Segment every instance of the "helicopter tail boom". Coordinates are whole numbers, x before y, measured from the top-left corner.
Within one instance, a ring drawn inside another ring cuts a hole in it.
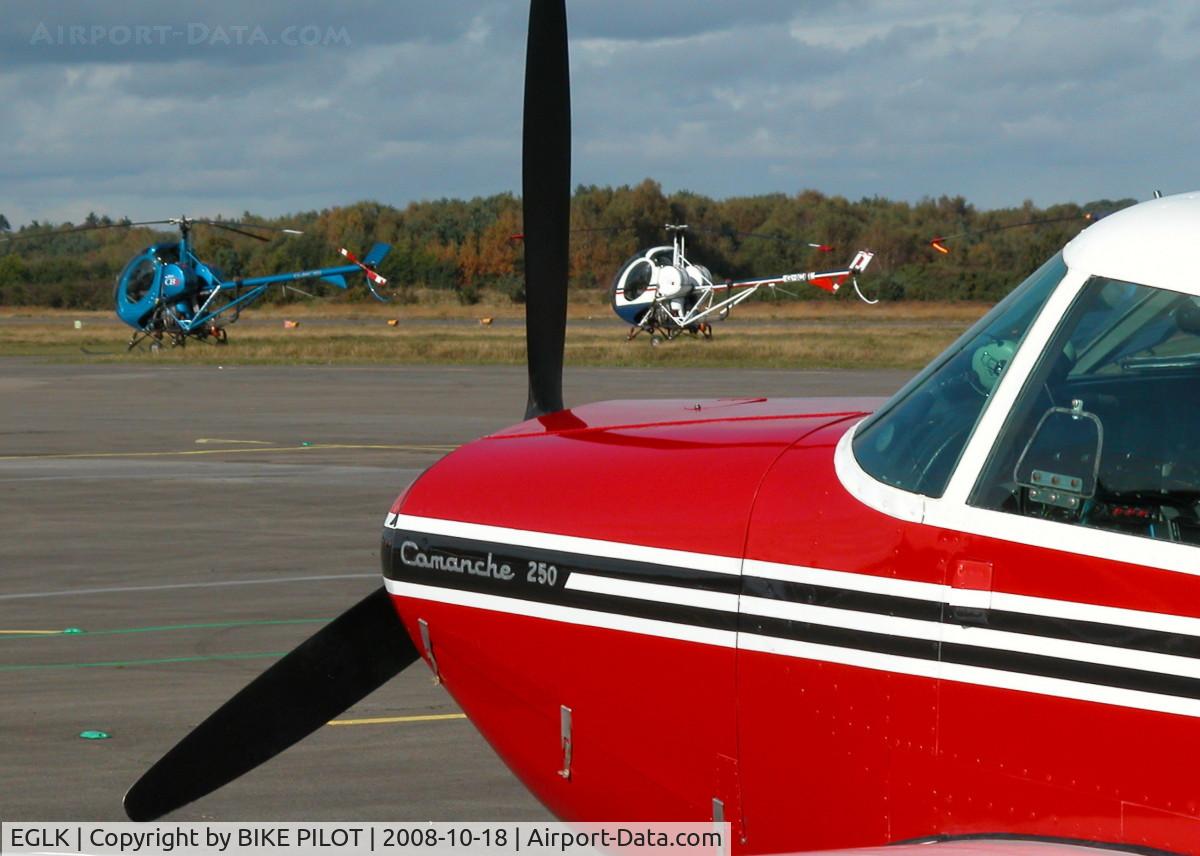
[[[860,250],[847,267],[835,270],[815,271],[792,273],[761,279],[728,282],[714,285],[714,289],[736,289],[766,287],[775,287],[791,283],[806,283],[835,294],[847,280],[866,270],[875,255],[867,250]]]

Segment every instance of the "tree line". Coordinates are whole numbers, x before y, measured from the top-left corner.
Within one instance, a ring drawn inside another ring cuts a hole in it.
[[[1113,200],[980,210],[960,196],[929,198],[913,203],[874,197],[855,201],[814,191],[716,199],[685,191],[666,194],[658,183],[649,179],[631,187],[578,186],[572,196],[571,289],[606,289],[625,260],[642,249],[669,243],[665,223],[688,223],[688,256],[723,278],[762,276],[845,265],[859,247],[874,250],[877,258],[862,282],[865,291],[888,300],[997,300],[1086,225],[1088,213],[1102,215],[1134,203],[1134,199]],[[446,199],[416,202],[401,208],[370,201],[269,219],[245,212],[235,221],[301,229],[302,235],[265,234],[266,242],[199,225],[192,233],[198,256],[231,278],[340,264],[339,246],[361,254],[376,240],[394,245],[380,269],[394,298],[411,303],[431,291],[451,291],[465,304],[489,295],[524,301],[520,200],[509,193],[466,200]],[[21,240],[0,241],[0,305],[81,308],[110,308],[115,279],[131,257],[149,244],[177,238],[177,234],[138,227],[62,232],[78,226],[119,226],[125,222],[91,214],[82,224],[30,222],[14,230],[0,213],[0,234]],[[353,288],[337,300],[369,300],[365,289]],[[271,300],[296,300],[296,293],[276,288]],[[940,253],[929,241],[943,235],[949,254]],[[814,251],[809,242],[832,246],[832,252]],[[1055,221],[1032,226],[1018,225],[1034,221]]]

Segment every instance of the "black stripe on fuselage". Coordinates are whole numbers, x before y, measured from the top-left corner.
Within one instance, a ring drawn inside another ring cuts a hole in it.
[[[986,620],[981,626],[994,630],[1169,655],[1200,659],[1200,637],[1168,632],[1079,620],[992,609],[984,610]],[[955,624],[953,612],[940,602],[748,576],[743,579],[743,593],[753,596],[851,611]]]
[[[743,595],[839,609],[937,622],[942,620],[944,604],[940,602],[910,598],[752,576],[747,576],[742,579]]]
[[[1200,680],[1166,673],[1092,663],[1085,661],[943,642],[941,646],[941,659],[945,662],[1105,686],[1194,699],[1200,698]]]
[[[732,610],[708,609],[664,601],[567,589],[566,583],[574,573],[732,594],[741,586],[745,595],[786,602],[938,623],[956,624],[945,603],[752,576],[741,577],[715,572],[393,530],[385,530],[384,573],[390,579],[523,599],[537,602],[878,653],[992,669],[1187,698],[1200,698],[1200,679],[1058,657],[854,629],[841,628],[808,621],[736,613]],[[983,626],[995,630],[1200,660],[1200,638],[1176,633],[989,609]],[[402,560],[402,549],[413,559],[413,551],[471,562],[485,570],[507,565],[513,577],[497,580],[494,571],[476,573],[415,566]],[[536,582],[538,562],[556,568],[554,582]]]
[[[1175,633],[1079,620],[1012,612],[992,609],[987,612],[987,626],[991,629],[1072,641],[1084,642],[1134,650],[1200,659],[1200,637]]]
[[[572,574],[576,573],[736,594],[738,576],[666,566],[637,563],[508,545],[498,545],[464,539],[391,530],[391,547],[386,543],[383,552],[385,575],[388,579],[604,612],[730,631],[736,630],[737,612],[577,590],[565,588]],[[418,553],[428,562],[439,558],[443,568],[417,566]],[[452,557],[463,570],[446,570],[445,566]]]
[[[520,563],[540,562],[590,574],[626,580],[679,586],[707,591],[737,594],[741,583],[739,575],[721,573],[670,565],[656,564],[505,544],[498,544],[448,536],[431,536],[426,534],[387,529],[384,534],[385,546],[389,538],[394,552],[408,539],[436,549],[470,555],[486,555],[503,556]],[[406,579],[402,576],[391,577],[391,573],[404,574],[410,569],[397,558],[390,564],[385,563],[384,574],[394,579]]]
[[[929,660],[938,660],[938,642],[905,636],[878,633],[785,619],[744,614],[739,621],[739,632],[751,634],[898,656]]]

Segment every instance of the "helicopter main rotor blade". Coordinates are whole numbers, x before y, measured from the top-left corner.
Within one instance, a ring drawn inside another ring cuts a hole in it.
[[[1055,224],[1065,222],[1082,220],[1090,224],[1104,217],[1106,213],[1099,213],[1086,211],[1079,214],[1032,220],[978,229],[968,229],[952,234],[935,237],[927,241],[928,245],[938,252],[945,255],[951,252],[950,248],[946,246],[944,242],[966,236],[980,236],[1017,228]]]
[[[120,228],[131,228],[158,225],[207,225],[233,232],[265,242],[271,240],[263,236],[240,230],[250,228],[267,230],[292,235],[303,235],[304,231],[288,228],[257,224],[248,224],[230,221],[204,219],[172,218],[149,221],[135,221],[75,227],[42,232],[26,233],[0,237],[0,243],[46,238],[75,233]]]
[[[817,250],[821,252],[832,252],[836,247],[822,242],[816,242],[783,234],[749,232],[730,229],[708,229],[700,227],[689,227],[691,231],[718,237],[763,239],[802,246]]]
[[[224,228],[231,227],[237,227],[245,229],[259,229],[278,232],[293,235],[303,235],[304,231],[286,227],[281,227],[263,224],[236,222],[238,221],[202,219],[193,222],[216,226]]]
[[[270,242],[269,238],[226,225],[224,223],[211,221],[194,221],[199,225],[205,225],[242,235],[263,242]]]
[[[526,419],[563,409],[562,378],[565,339],[570,220],[570,173],[571,151],[569,72],[565,0],[531,0],[525,82],[522,186],[525,248],[526,326],[529,384]]]
[[[185,737],[132,786],[124,798],[125,812],[134,821],[151,821],[217,789],[282,752],[373,691],[420,657],[382,586],[334,620],[254,680]]]
[[[74,227],[67,229],[60,229],[44,232],[14,235],[0,238],[0,242],[9,242],[42,238],[47,238],[74,233],[117,228],[130,228],[153,225],[163,225],[174,224],[173,220],[157,220],[153,221],[125,222],[108,224]]]

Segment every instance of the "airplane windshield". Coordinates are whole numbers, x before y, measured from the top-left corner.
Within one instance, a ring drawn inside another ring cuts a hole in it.
[[[1200,367],[1200,298],[1172,291],[1095,277],[1088,281],[1048,345],[1011,412],[970,501],[985,508],[1194,545],[1200,543]]]
[[[863,423],[856,432],[852,448],[859,465],[873,477],[891,486],[937,498],[944,493],[949,477],[1004,368],[1011,362],[1034,318],[1067,271],[1060,253],[1044,264],[894,396],[883,408]]]

